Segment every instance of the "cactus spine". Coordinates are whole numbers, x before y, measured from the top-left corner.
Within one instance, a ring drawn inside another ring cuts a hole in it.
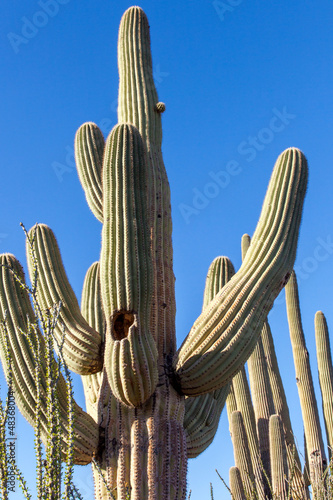
[[[276,297],[293,268],[303,203],[307,182],[307,162],[299,150],[292,148],[285,151],[278,159],[272,175],[257,228],[241,269],[217,292],[227,279],[217,278],[224,265],[216,261],[206,287],[205,307],[180,349],[176,350],[174,277],[172,263],[171,216],[169,187],[161,152],[161,115],[166,106],[159,102],[153,80],[148,20],[140,7],[132,7],[125,12],[119,29],[118,62],[120,74],[118,124],[112,131],[105,144],[101,132],[90,122],[80,127],[75,139],[76,158],[79,174],[89,206],[103,224],[100,262],[89,267],[84,284],[81,312],[66,275],[56,240],[51,230],[45,224],[37,227],[34,242],[39,275],[37,296],[42,308],[47,309],[62,301],[60,316],[66,331],[63,353],[68,366],[83,377],[88,414],[77,408],[75,463],[87,463],[94,457],[101,469],[104,478],[95,473],[95,495],[98,500],[109,498],[105,483],[117,500],[124,500],[129,490],[132,500],[184,500],[186,493],[187,457],[199,454],[213,439],[226,394],[226,387],[241,368],[255,347],[261,328]],[[19,293],[7,267],[20,265],[10,257],[5,264],[0,291],[1,319],[6,309],[10,310],[12,349],[17,367],[14,373],[14,385],[23,393],[18,405],[27,418],[34,414],[34,385],[28,345],[19,350],[20,328],[26,328],[23,312],[32,316],[27,297]],[[28,266],[33,279],[34,262],[28,254]],[[200,403],[203,409],[199,415],[196,410]],[[208,432],[200,433],[208,425]],[[231,267],[225,262],[227,272]]]

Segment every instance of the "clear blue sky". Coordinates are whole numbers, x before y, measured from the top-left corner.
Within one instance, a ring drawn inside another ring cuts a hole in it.
[[[209,263],[218,255],[228,255],[237,269],[240,264],[240,240],[243,233],[253,233],[272,168],[279,152],[293,145],[303,150],[309,161],[310,175],[296,265],[298,270],[304,327],[316,384],[317,378],[314,344],[313,317],[318,308],[323,310],[333,332],[332,290],[333,276],[333,222],[332,169],[333,7],[331,1],[289,0],[228,0],[221,2],[190,0],[143,0],[140,5],[147,13],[150,23],[155,77],[160,100],[167,104],[163,118],[163,152],[172,191],[174,256],[177,300],[177,339],[181,342],[201,310],[204,282]],[[30,228],[36,221],[48,224],[56,233],[70,281],[79,298],[85,273],[90,264],[99,258],[101,225],[90,212],[73,165],[73,140],[76,129],[85,121],[95,121],[107,133],[116,122],[118,77],[116,52],[118,27],[122,13],[132,4],[127,1],[58,0],[42,1],[15,0],[0,5],[1,27],[0,57],[1,61],[1,115],[0,252],[12,252],[25,264],[24,236],[19,226],[21,220]],[[229,497],[213,470],[217,468],[228,481],[228,469],[234,463],[225,410],[214,443],[198,458],[189,462],[188,483],[194,500],[209,499],[209,483],[213,482],[216,500]],[[303,433],[283,297],[274,307],[270,320],[296,434],[302,449]],[[31,486],[34,481],[33,433],[19,415],[17,421],[17,459]],[[76,479],[86,499],[92,498],[90,466],[76,470]],[[80,383],[76,380],[76,399],[84,406]],[[225,180],[223,187],[211,185],[216,175]],[[237,167],[230,176],[230,162]]]

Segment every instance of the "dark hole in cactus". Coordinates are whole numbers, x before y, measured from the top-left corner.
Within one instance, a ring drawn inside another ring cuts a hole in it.
[[[127,311],[118,311],[114,316],[113,320],[113,324],[112,333],[114,340],[122,340],[128,336],[129,328],[133,324],[134,320],[134,313]]]

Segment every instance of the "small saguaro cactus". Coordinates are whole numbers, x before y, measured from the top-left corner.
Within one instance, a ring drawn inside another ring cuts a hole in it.
[[[78,172],[89,206],[103,226],[100,260],[88,269],[83,288],[81,310],[67,278],[55,237],[46,225],[37,226],[34,245],[39,277],[37,292],[39,303],[44,310],[62,302],[60,313],[65,330],[63,356],[69,368],[82,376],[87,405],[87,413],[75,407],[74,459],[77,464],[88,464],[94,458],[103,474],[95,474],[95,495],[98,500],[110,498],[109,490],[117,500],[124,500],[130,490],[131,500],[180,500],[186,497],[187,458],[201,453],[213,438],[226,395],[225,387],[241,368],[255,347],[259,333],[275,298],[288,279],[294,264],[303,203],[307,184],[307,162],[299,150],[291,148],[282,153],[276,163],[264,202],[261,215],[248,252],[240,269],[216,295],[213,282],[202,312],[182,345],[177,351],[175,329],[175,298],[171,233],[172,229],[169,187],[161,151],[162,131],[160,117],[166,106],[159,101],[153,80],[148,19],[140,7],[132,7],[125,12],[119,29],[118,60],[120,76],[118,122],[105,142],[97,125],[89,122],[81,126],[75,137],[75,153]],[[3,255],[0,288],[1,318],[8,310],[8,329],[14,361],[14,384],[21,396],[18,402],[21,410],[31,423],[34,412],[35,391],[29,347],[21,338],[20,330],[26,327],[26,315],[33,314],[24,290],[19,291],[9,268],[17,269],[23,279],[21,267],[13,256]],[[29,253],[28,266],[30,273],[33,265]],[[59,343],[62,333],[60,328],[56,333]],[[66,443],[66,424],[62,429]],[[209,432],[201,432],[208,423]],[[201,412],[196,411],[202,400]]]

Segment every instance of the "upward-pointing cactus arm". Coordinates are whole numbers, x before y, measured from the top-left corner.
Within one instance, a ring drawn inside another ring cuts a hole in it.
[[[86,196],[87,203],[94,214],[99,221],[103,223],[103,213],[102,192],[101,173],[105,143],[103,135],[99,128],[93,123],[89,122],[82,125],[78,130],[75,137],[75,158],[79,177]]]
[[[285,287],[287,314],[295,368],[295,372],[304,425],[304,430],[306,441],[307,458],[309,462],[311,479],[314,479],[321,467],[326,468],[326,460],[320,424],[318,408],[314,388],[312,375],[310,365],[309,354],[306,346],[305,337],[302,324],[297,281],[295,272],[293,271],[289,281]]]
[[[20,332],[28,332],[27,316],[33,324],[36,320],[30,301],[28,293],[14,277],[13,271],[24,284],[24,275],[20,263],[10,254],[0,255],[0,319],[4,320],[6,312],[6,328],[11,356],[14,389],[16,402],[21,412],[30,424],[34,426],[37,395],[36,381],[34,377],[36,365],[36,355],[32,350],[26,336]],[[98,444],[99,429],[92,418],[88,415],[74,402],[74,461],[78,464],[86,464],[90,462]],[[42,354],[39,360],[41,377],[41,407],[40,420],[42,438],[45,444],[48,436],[46,413],[46,377],[45,345],[44,338],[36,328]],[[68,418],[67,387],[61,374],[57,386],[57,390],[60,408],[61,432],[63,451],[65,455],[68,436],[67,426]],[[8,377],[8,361],[6,357],[5,341],[4,337],[5,333],[2,328],[0,336],[1,346],[0,355],[6,377]],[[37,340],[32,339],[32,344],[37,352]]]
[[[145,148],[140,134],[135,126],[127,124],[120,124],[113,129],[107,140],[103,166],[103,189],[104,199],[103,208],[104,218],[100,264],[101,286],[101,293],[107,328],[105,347],[105,366],[112,393],[127,406],[140,406],[154,393],[158,379],[157,347],[150,329],[150,320],[152,296],[152,270],[150,240],[150,232],[147,224],[148,216],[147,191],[147,162]]]
[[[83,375],[100,371],[103,363],[101,352],[102,342],[101,336],[97,331],[90,327],[81,314],[78,302],[67,278],[56,239],[50,228],[45,225],[36,226],[34,249],[36,257],[38,270],[38,280],[37,295],[42,309],[48,309],[61,302],[62,306],[60,313],[61,320],[65,327],[65,337],[63,351],[65,361],[69,369],[76,373]],[[34,263],[28,243],[27,248],[27,258],[29,271],[32,281],[34,272]],[[59,343],[62,337],[62,329],[58,326],[54,332]],[[28,233],[32,236],[35,227]]]
[[[234,376],[247,359],[253,350],[262,326],[275,299],[291,273],[295,258],[302,210],[307,184],[307,163],[303,154],[298,149],[290,148],[280,155],[277,161],[270,181],[259,221],[248,252],[240,269],[198,318],[174,359],[175,378],[174,382],[180,391],[187,395],[195,395],[202,394],[223,386]]]

